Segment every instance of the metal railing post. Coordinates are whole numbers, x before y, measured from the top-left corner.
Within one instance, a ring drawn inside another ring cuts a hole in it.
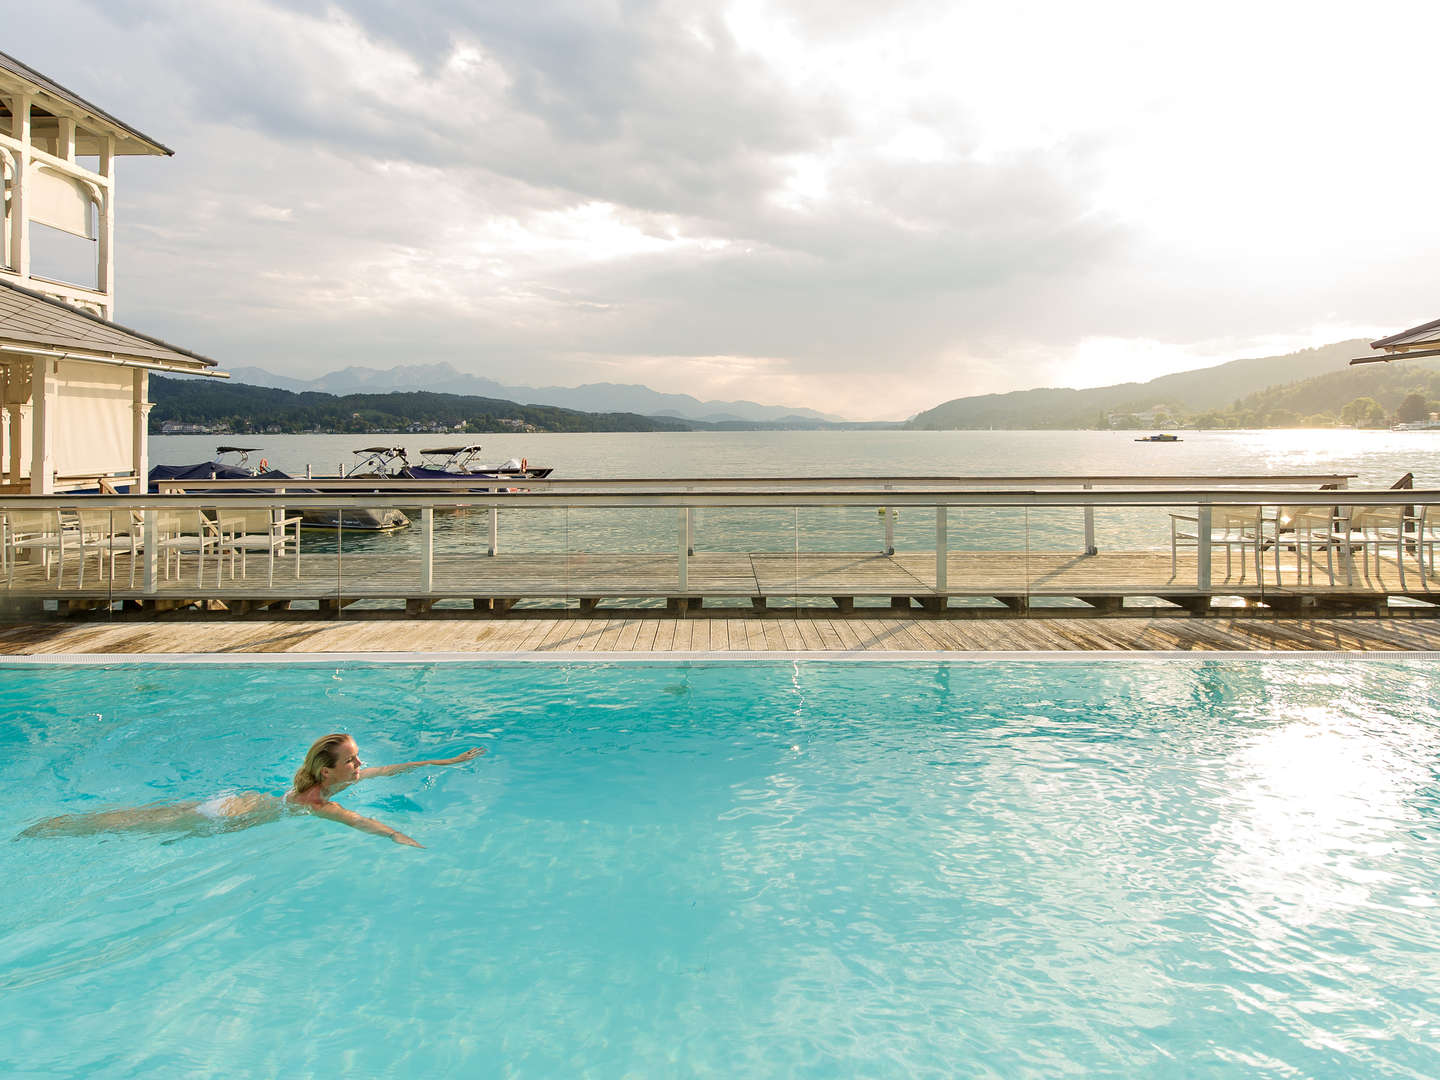
[[[694,556],[693,525],[692,508],[686,507],[684,511],[685,543],[687,555]]]
[[[889,506],[880,508],[884,519],[885,531],[883,553],[888,556],[893,556],[895,552],[894,541],[894,513]]]
[[[425,506],[421,511],[421,550],[420,589],[427,594],[433,592],[434,580],[434,566],[433,562],[434,548],[434,508]]]
[[[1094,508],[1093,504],[1087,502],[1084,509],[1084,531],[1085,555],[1094,556],[1098,554],[1098,549],[1095,543],[1095,529]],[[1083,485],[1083,490],[1089,491],[1094,489],[1092,484],[1087,483]]]
[[[489,527],[489,536],[488,553],[491,557],[498,555],[498,506],[491,506],[488,511]]]
[[[157,511],[147,508],[143,513],[143,590],[146,595],[155,595],[157,591],[156,562],[157,528]]]
[[[1203,593],[1208,593],[1211,587],[1211,540],[1213,513],[1210,504],[1202,504],[1197,507],[1197,589]]]
[[[688,591],[688,554],[689,508],[680,508],[678,524],[678,584],[681,591]]]
[[[943,594],[948,587],[948,507],[939,504],[936,508],[936,588],[937,592]]]

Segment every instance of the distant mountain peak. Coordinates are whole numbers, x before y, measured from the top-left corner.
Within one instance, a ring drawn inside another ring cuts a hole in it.
[[[702,401],[690,395],[658,392],[644,385],[600,382],[573,387],[533,387],[509,385],[484,377],[466,374],[446,360],[380,369],[352,365],[311,380],[283,377],[257,367],[232,367],[232,377],[239,382],[299,392],[314,391],[337,394],[425,390],[435,392],[490,397],[538,405],[551,405],[588,412],[625,412],[706,421],[718,419],[751,422],[769,422],[798,418],[806,420],[838,421],[844,418],[802,407],[765,405],[751,401]]]

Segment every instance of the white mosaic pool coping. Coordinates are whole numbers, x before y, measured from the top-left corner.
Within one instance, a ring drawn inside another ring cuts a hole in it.
[[[883,663],[928,662],[971,663],[994,662],[1153,662],[1233,660],[1299,661],[1330,660],[1440,660],[1440,652],[1428,651],[1243,650],[1181,651],[1056,650],[1052,651],[886,651],[880,650],[778,651],[710,651],[650,653],[618,652],[374,652],[352,651],[279,653],[259,652],[203,653],[49,653],[0,655],[0,666],[184,664],[217,665],[366,663],[370,664],[487,663],[668,664],[678,662],[730,663],[739,662],[860,662]]]

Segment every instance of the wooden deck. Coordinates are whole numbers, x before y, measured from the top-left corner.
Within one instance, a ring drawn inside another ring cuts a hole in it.
[[[152,654],[261,654],[416,653],[593,655],[636,654],[742,654],[776,652],[837,655],[1079,651],[1109,653],[1255,651],[1430,652],[1440,650],[1440,620],[1365,616],[1344,618],[1249,617],[1245,618],[1025,619],[952,620],[899,616],[871,618],[805,615],[680,618],[663,615],[547,615],[538,613],[485,620],[195,621],[45,622],[0,626],[0,653],[15,656]]]
[[[267,581],[267,560],[251,556],[246,573],[209,559],[202,578],[191,555],[149,595],[131,583],[125,555],[118,559],[114,579],[91,557],[82,589],[76,559],[51,577],[36,563],[16,566],[13,587],[0,593],[0,604],[14,615],[37,617],[48,607],[62,613],[121,604],[161,611],[196,604],[240,613],[299,604],[333,610],[361,600],[398,602],[413,615],[459,601],[471,610],[504,612],[526,601],[573,603],[580,611],[666,601],[676,611],[719,605],[805,607],[845,613],[874,603],[964,615],[995,608],[1039,614],[1054,601],[1112,614],[1148,605],[1156,613],[1173,604],[1196,611],[1209,610],[1212,597],[1237,597],[1278,610],[1320,613],[1384,608],[1391,596],[1440,603],[1440,578],[1425,576],[1412,557],[1406,556],[1404,584],[1393,557],[1355,567],[1350,584],[1339,561],[1333,586],[1323,554],[1297,568],[1294,551],[1283,551],[1279,575],[1270,557],[1257,577],[1253,561],[1228,565],[1222,552],[1212,555],[1209,588],[1198,586],[1196,554],[1183,551],[1173,571],[1169,552],[1111,552],[1095,555],[965,551],[947,555],[944,585],[938,584],[936,559],[930,553],[875,554],[700,553],[689,557],[682,583],[677,556],[665,554],[558,554],[440,555],[425,563],[419,556],[301,553],[298,570],[293,556],[277,558],[273,584]]]

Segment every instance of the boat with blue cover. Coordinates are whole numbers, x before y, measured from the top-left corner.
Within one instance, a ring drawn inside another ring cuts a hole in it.
[[[197,481],[252,478],[273,481],[304,479],[308,485],[304,488],[289,488],[287,492],[299,496],[325,493],[323,486],[309,486],[312,478],[298,478],[282,471],[268,468],[268,463],[262,458],[257,466],[250,466],[250,455],[260,450],[254,447],[218,446],[215,460],[187,465],[157,465],[149,471],[149,486],[153,492],[162,481]],[[343,509],[331,508],[301,509],[302,526],[309,528],[338,529],[372,532],[389,532],[410,525],[410,519],[398,509],[384,508],[347,507]],[[271,488],[256,489],[268,493]]]

